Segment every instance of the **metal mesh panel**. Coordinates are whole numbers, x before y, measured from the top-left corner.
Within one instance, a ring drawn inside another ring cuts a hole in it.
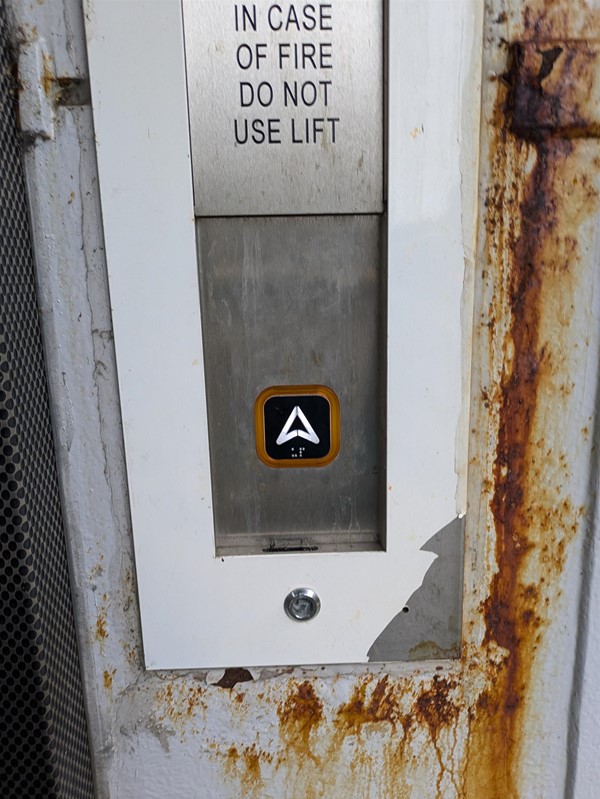
[[[4,799],[59,799],[93,797],[92,778],[69,584],[40,335],[24,186],[16,138],[13,89],[4,8],[0,0],[0,796]]]

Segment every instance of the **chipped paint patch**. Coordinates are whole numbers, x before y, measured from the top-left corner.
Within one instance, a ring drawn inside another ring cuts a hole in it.
[[[223,675],[214,685],[226,689],[230,689],[239,683],[247,682],[253,680],[253,677],[250,671],[244,668],[229,668],[224,671]]]
[[[409,597],[405,605],[378,636],[368,651],[369,662],[388,662],[410,660],[452,659],[460,657],[464,532],[465,517],[454,519],[440,530],[420,548],[424,551],[432,552],[437,556],[425,574],[422,585]]]

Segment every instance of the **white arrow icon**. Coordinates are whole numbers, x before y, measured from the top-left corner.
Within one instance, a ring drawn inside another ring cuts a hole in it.
[[[276,441],[276,445],[281,445],[296,437],[300,437],[317,445],[320,440],[303,412],[299,406],[295,406],[285,424]],[[296,429],[289,431],[297,417],[300,421],[305,429]]]

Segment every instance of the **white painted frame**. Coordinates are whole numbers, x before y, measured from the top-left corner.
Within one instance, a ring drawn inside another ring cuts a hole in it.
[[[461,96],[471,76],[479,36],[472,0],[390,0],[389,5],[389,147],[388,174],[389,258],[387,552],[215,557],[214,540],[182,24],[180,0],[86,0],[86,24],[101,193],[146,664],[149,669],[365,662],[369,647],[420,584],[433,556],[419,547],[465,508],[456,503],[455,455],[464,464],[464,443],[455,453],[455,438],[461,412],[461,300],[464,272],[461,179],[475,181],[474,171],[460,178]],[[292,588],[307,585],[317,590],[323,606],[317,619],[303,625],[289,620],[283,610],[283,599]]]

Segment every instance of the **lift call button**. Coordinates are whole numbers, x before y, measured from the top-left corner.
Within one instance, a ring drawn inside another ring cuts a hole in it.
[[[340,419],[339,400],[333,391],[326,386],[282,386],[268,388],[261,392],[255,403],[255,417],[256,447],[259,458],[267,465],[273,467],[298,467],[323,466],[329,464],[337,457],[340,447]]]

